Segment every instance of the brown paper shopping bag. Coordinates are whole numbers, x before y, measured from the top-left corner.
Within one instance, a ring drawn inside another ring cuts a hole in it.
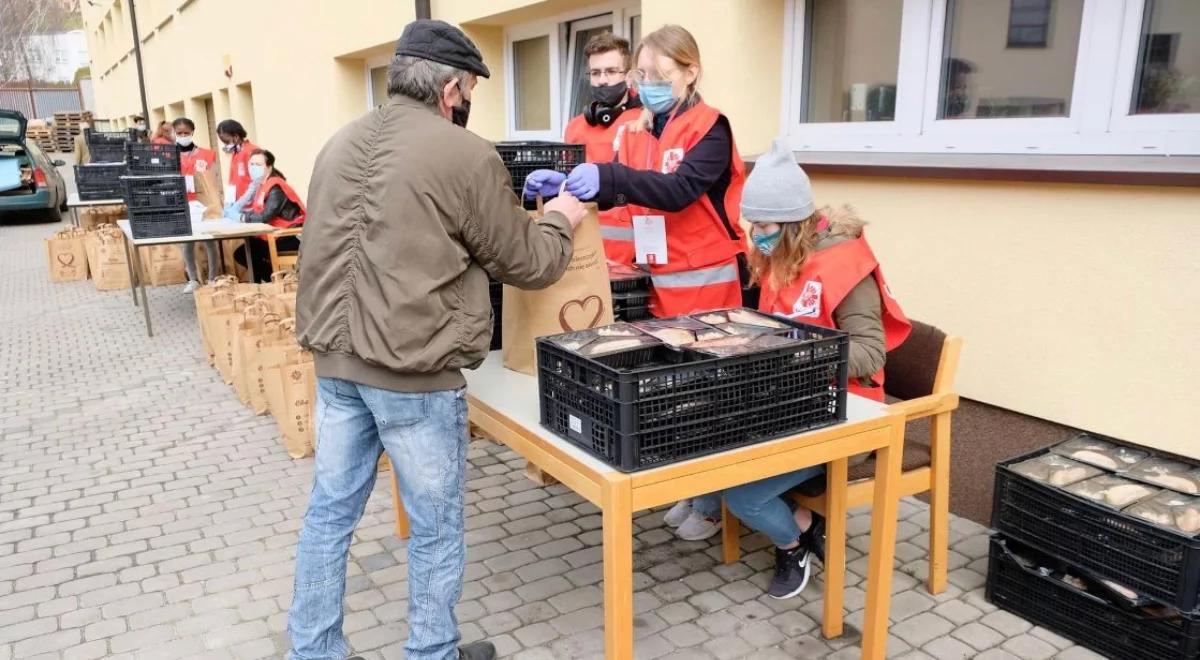
[[[503,289],[502,327],[503,339],[503,363],[506,368],[529,374],[536,372],[535,338],[610,324],[614,321],[611,294],[596,205],[587,203],[588,213],[574,233],[572,259],[561,279],[544,290],[528,291],[505,285]]]
[[[206,206],[202,218],[206,220],[221,219],[223,211],[220,186],[217,181],[215,169],[206,169],[208,170],[193,173],[193,182],[197,200]]]
[[[315,411],[316,381],[315,369],[311,354],[297,347],[288,350],[283,363],[268,369],[267,387],[274,390],[271,396],[271,411],[279,427],[286,451],[295,459],[313,455],[315,438],[313,424]]]
[[[260,323],[263,316],[271,312],[268,299],[264,294],[256,293],[236,297],[234,303],[236,312],[233,317],[229,335],[230,367],[233,387],[239,399],[245,404],[251,405],[249,388],[243,364],[247,358],[242,337],[248,327]]]
[[[234,280],[231,276],[221,276],[212,282],[197,289],[193,294],[196,308],[197,320],[201,333],[203,345],[209,364],[214,366],[214,349],[208,330],[206,318],[212,307],[212,296],[219,291],[224,291],[232,296]]]
[[[268,410],[268,403],[262,381],[261,372],[261,365],[265,344],[274,336],[267,333],[272,326],[277,327],[281,318],[272,312],[267,312],[260,315],[247,314],[239,331],[238,340],[240,344],[240,359],[236,361],[239,365],[249,404],[256,415],[265,414]]]
[[[88,265],[95,288],[102,291],[129,288],[130,279],[126,256],[124,233],[112,225],[105,225],[90,233],[85,240],[88,258]]]
[[[186,268],[179,245],[154,245],[139,247],[139,257],[142,267],[142,273],[148,283],[154,286],[158,286],[182,284],[187,282]],[[193,246],[185,244],[185,249],[192,249]]]
[[[85,244],[86,232],[78,229],[61,230],[45,240],[48,266],[52,282],[62,282],[79,281],[88,279],[87,249]]]

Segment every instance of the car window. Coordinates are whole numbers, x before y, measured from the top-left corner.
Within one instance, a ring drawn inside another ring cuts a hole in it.
[[[15,138],[20,136],[21,123],[15,118],[9,117],[0,117],[0,138]]]

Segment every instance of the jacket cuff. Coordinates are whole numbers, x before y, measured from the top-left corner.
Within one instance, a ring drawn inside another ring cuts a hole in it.
[[[573,231],[569,221],[565,215],[557,211],[551,211],[546,213],[538,220],[539,224],[549,225],[555,229],[562,235],[566,237],[572,237]]]
[[[614,199],[616,196],[616,183],[614,169],[611,163],[602,163],[597,165],[599,177],[599,190],[593,201],[597,204],[600,210],[607,210],[612,208],[617,205]]]

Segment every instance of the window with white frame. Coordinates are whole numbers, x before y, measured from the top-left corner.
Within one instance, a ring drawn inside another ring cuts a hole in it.
[[[631,40],[640,39],[640,11],[636,2],[605,5],[595,5],[540,22],[511,26],[506,29],[505,68],[506,72],[507,130],[510,140],[560,140],[567,122],[588,104],[589,79],[586,58],[583,53],[588,40],[607,31]]]
[[[796,150],[831,151],[1090,154],[1200,154],[1200,0],[789,0],[784,59],[786,92],[782,116],[783,132]]]

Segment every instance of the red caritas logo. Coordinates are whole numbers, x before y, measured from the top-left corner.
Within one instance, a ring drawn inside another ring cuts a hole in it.
[[[793,306],[792,316],[813,317],[820,317],[822,285],[820,282],[809,280],[805,284],[803,289]]]
[[[662,156],[661,171],[665,174],[670,174],[676,172],[684,157],[684,150],[681,148],[673,148],[665,151]]]

